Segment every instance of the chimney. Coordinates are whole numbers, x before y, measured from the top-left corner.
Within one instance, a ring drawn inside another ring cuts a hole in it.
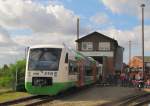
[[[77,19],[77,41],[79,38],[79,16]],[[76,42],[76,50],[78,50],[78,42]]]

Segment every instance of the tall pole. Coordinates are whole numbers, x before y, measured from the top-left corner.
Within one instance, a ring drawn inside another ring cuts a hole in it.
[[[77,18],[77,41],[79,38],[79,18]],[[78,41],[76,44],[76,50],[78,50]]]
[[[131,40],[129,40],[129,64],[131,60]]]
[[[25,59],[26,61],[27,53],[27,47],[25,47]]]
[[[15,91],[17,91],[18,81],[18,74],[17,76],[18,72],[18,69],[16,64],[16,73],[15,78],[16,76],[15,81]]]
[[[129,64],[128,62],[129,67],[128,72],[130,72],[130,68],[131,56],[131,40],[129,40]]]
[[[144,10],[145,4],[143,4],[141,5],[142,11],[142,61],[143,65],[142,63],[143,67],[142,65],[143,72],[143,76],[145,71],[144,57]],[[144,76],[143,77],[144,79]]]

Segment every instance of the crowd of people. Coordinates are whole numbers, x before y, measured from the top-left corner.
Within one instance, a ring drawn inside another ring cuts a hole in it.
[[[142,87],[145,87],[150,88],[150,74],[146,73],[143,74],[143,73],[139,71],[134,71],[136,72],[129,72],[127,73],[123,72],[119,74],[113,74],[115,75],[110,74],[109,73],[103,81],[103,79],[101,75],[101,79],[100,83],[104,83],[103,82],[108,84],[110,85],[119,86],[117,85],[124,87],[137,87],[139,84],[140,83]]]

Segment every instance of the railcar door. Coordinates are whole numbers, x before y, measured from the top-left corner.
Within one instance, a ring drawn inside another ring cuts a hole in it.
[[[96,68],[96,64],[93,64],[92,66],[93,70],[92,68],[93,79],[95,83],[97,79],[96,78],[96,70],[97,72]]]
[[[84,86],[84,66],[82,61],[79,61],[78,64],[78,71],[79,75],[78,78],[78,82],[77,82],[79,87]]]

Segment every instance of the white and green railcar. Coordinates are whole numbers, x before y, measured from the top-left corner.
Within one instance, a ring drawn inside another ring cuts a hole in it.
[[[89,84],[93,83],[97,80],[98,76],[98,66],[96,61],[92,59],[90,59],[75,51],[71,49],[67,48],[63,46],[42,45],[37,45],[39,46],[34,46],[29,48],[28,51],[26,66],[25,83],[25,87],[28,92],[32,94],[43,95],[54,95],[69,88],[74,87],[80,87]]]

